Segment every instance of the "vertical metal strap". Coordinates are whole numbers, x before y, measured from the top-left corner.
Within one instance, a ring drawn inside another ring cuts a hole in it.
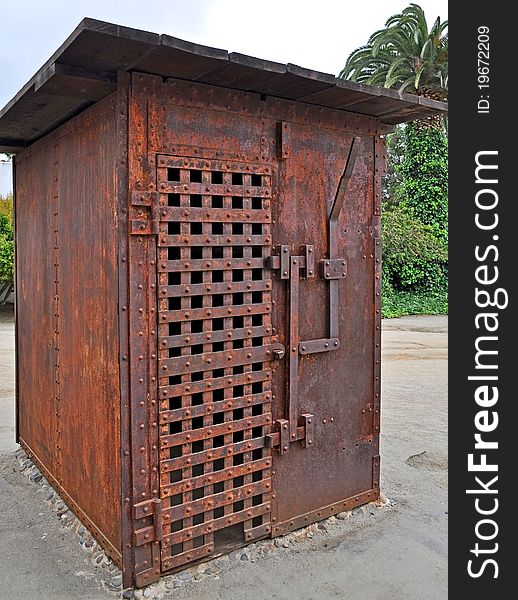
[[[151,500],[158,495],[157,477],[153,469],[157,462],[158,436],[156,396],[156,327],[154,316],[156,297],[154,276],[156,261],[156,240],[148,236],[151,232],[151,220],[144,218],[140,224],[141,211],[147,204],[137,205],[131,203],[129,207],[129,225],[135,227],[134,234],[129,236],[128,260],[129,268],[129,327],[130,407],[132,471],[132,494],[134,503]],[[154,162],[147,152],[148,139],[148,102],[130,95],[129,110],[129,189],[141,192],[149,207],[156,198]],[[139,588],[160,578],[160,543],[150,538],[143,545],[134,547],[134,579]]]
[[[117,169],[118,217],[118,236],[119,240],[118,257],[118,274],[119,374],[121,403],[120,416],[121,438],[121,481],[122,503],[121,509],[122,541],[121,547],[122,561],[123,587],[128,587],[133,583],[132,562],[133,518],[132,507],[132,481],[130,407],[129,368],[129,330],[128,305],[128,148],[128,115],[129,77],[128,73],[119,71],[117,75],[117,142],[118,146]]]
[[[381,390],[381,279],[382,275],[381,270],[382,251],[380,238],[376,237],[374,240],[374,299],[375,315],[374,322],[375,326],[374,337],[374,362],[373,385],[374,398],[373,399],[373,434],[377,436],[380,432],[380,412]]]
[[[291,143],[291,130],[290,123],[282,121],[277,124],[278,132],[277,130],[278,144],[278,158],[284,160],[290,158],[292,154]]]
[[[298,398],[299,332],[299,257],[292,256],[290,260],[289,312],[289,387],[288,410],[290,437],[293,440],[297,439],[297,432],[298,418],[297,414]]]

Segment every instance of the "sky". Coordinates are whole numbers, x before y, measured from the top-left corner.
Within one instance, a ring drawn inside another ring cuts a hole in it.
[[[406,7],[411,0],[153,0],[27,0],[22,1],[0,0],[0,108],[4,106],[46,61],[85,16],[158,33],[162,33],[190,41],[283,63],[289,63],[337,75],[350,52],[367,41],[370,34],[382,27],[388,17]],[[428,18],[430,26],[437,16],[447,20],[447,0],[418,0]]]

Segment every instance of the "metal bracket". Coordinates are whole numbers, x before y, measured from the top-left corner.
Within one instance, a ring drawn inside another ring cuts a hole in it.
[[[304,433],[303,446],[306,448],[313,445],[314,437],[314,419],[312,414],[308,413],[305,413],[301,415],[304,420]]]
[[[280,438],[279,442],[280,448],[280,453],[285,454],[289,450],[290,438],[289,425],[289,421],[285,419],[280,419],[276,422],[279,424],[279,434]]]
[[[280,245],[278,256],[270,256],[267,260],[267,266],[271,269],[279,269],[281,279],[289,279],[289,338],[288,357],[289,361],[288,380],[288,396],[287,419],[278,419],[279,432],[267,435],[267,443],[268,447],[280,446],[280,453],[284,455],[289,449],[290,443],[301,440],[307,440],[306,426],[298,427],[298,370],[300,346],[299,341],[299,280],[302,272],[308,277],[313,277],[315,269],[314,264],[314,245],[306,245],[303,249],[303,254],[296,256],[290,254],[289,245]],[[312,444],[312,433],[310,433],[311,443],[304,443],[304,448]],[[278,354],[276,358],[281,359],[284,355]],[[308,423],[312,423],[312,414]]]
[[[340,346],[340,342],[338,338],[325,338],[319,339],[310,340],[303,342],[299,342],[299,351],[301,355],[306,355],[316,353],[327,352],[338,349]]]
[[[130,191],[130,202],[133,213],[130,222],[129,234],[133,235],[157,235],[159,232],[159,225],[160,221],[159,212],[159,193],[148,191]],[[136,208],[138,211],[137,216],[134,215]]]
[[[326,259],[320,261],[322,277],[329,280],[345,278],[347,273],[347,260],[339,258],[333,259]]]
[[[289,245],[280,245],[280,275],[281,279],[290,279],[290,260]]]
[[[305,245],[305,278],[311,278],[315,276],[315,254],[313,245]]]
[[[310,447],[314,442],[314,415],[307,413],[301,415],[304,421],[304,425],[296,427],[295,432],[290,432],[289,420],[285,419],[277,419],[279,430],[266,435],[266,447],[273,448],[279,446],[280,455],[287,454],[291,442],[301,441],[304,448]]]

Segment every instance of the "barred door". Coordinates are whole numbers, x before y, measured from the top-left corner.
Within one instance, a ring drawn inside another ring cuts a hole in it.
[[[271,432],[271,360],[281,351],[272,333],[271,314],[271,280],[266,258],[271,254],[271,224],[272,167],[264,164],[169,156],[158,156],[159,226],[157,263],[159,311],[158,316],[160,433],[160,493],[162,501],[162,571],[173,569],[270,534],[271,450],[265,446],[265,436]]]

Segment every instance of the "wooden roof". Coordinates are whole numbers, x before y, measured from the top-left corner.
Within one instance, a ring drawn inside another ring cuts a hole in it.
[[[336,78],[332,75],[289,64],[282,64],[188,42],[173,37],[130,28],[89,18],[85,18],[63,44],[45,64],[0,112],[0,151],[14,152],[30,144],[89,106],[115,90],[117,70],[143,72],[211,84],[228,88],[264,94],[377,117],[383,124],[392,125],[447,111],[447,104],[413,95],[361,84]]]

